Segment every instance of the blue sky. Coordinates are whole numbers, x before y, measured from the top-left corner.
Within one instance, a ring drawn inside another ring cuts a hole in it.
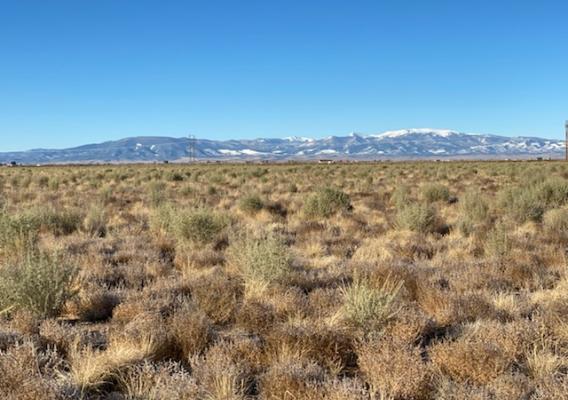
[[[140,135],[182,136],[191,133],[201,138],[221,139],[236,138],[343,135],[353,131],[370,134],[386,130],[415,127],[447,128],[470,132],[562,138],[564,121],[568,116],[568,1],[479,0],[473,1],[426,0],[352,1],[271,1],[7,0],[0,2],[0,152],[41,147],[57,148]]]

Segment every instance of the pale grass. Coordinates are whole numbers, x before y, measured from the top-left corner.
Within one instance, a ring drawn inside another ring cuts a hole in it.
[[[497,310],[502,311],[515,316],[520,314],[520,300],[518,294],[504,293],[501,292],[493,296],[491,299],[493,303]]]
[[[375,333],[383,328],[385,323],[392,318],[400,311],[400,307],[395,307],[395,302],[404,283],[403,281],[392,279],[389,274],[378,288],[370,287],[361,277],[355,276],[352,285],[341,288],[341,292],[344,298],[344,304],[339,312],[348,325],[353,325],[354,327],[363,331],[365,335]]]
[[[531,350],[526,353],[526,365],[530,376],[537,380],[542,380],[551,376],[553,376],[559,373],[561,369],[568,367],[568,360],[566,357],[562,357],[549,346],[551,345],[543,344],[534,344]]]
[[[68,381],[83,394],[91,391],[95,391],[106,383],[118,374],[120,370],[149,358],[155,353],[158,345],[152,336],[147,336],[139,340],[134,340],[126,338],[122,338],[111,342],[107,350],[103,351],[95,350],[89,347],[81,348],[77,340],[72,346],[69,354],[70,368],[69,373],[64,375],[64,379]]]
[[[205,397],[206,400],[245,400],[243,393],[242,383],[237,376],[225,373],[222,373],[215,376],[212,383],[212,388],[206,392]]]
[[[245,280],[245,287],[244,296],[245,300],[266,300],[266,295],[269,291],[270,283],[258,280]]]

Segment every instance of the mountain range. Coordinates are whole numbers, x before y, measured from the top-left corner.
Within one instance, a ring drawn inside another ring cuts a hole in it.
[[[248,140],[218,140],[160,137],[135,137],[65,149],[39,149],[17,152],[0,152],[0,163],[15,162],[23,164],[118,162],[136,162],[187,161],[191,153],[199,160],[275,160],[344,159],[371,160],[376,159],[427,159],[458,158],[465,159],[524,158],[545,157],[560,158],[564,153],[565,141],[532,137],[511,137],[483,134],[468,134],[451,130],[429,129],[406,129],[373,135],[362,135],[355,133],[345,136],[331,136],[319,139],[299,137],[275,138],[264,138]]]

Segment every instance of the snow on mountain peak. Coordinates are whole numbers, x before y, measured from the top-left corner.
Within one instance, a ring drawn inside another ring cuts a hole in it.
[[[291,137],[286,137],[283,139],[293,142],[310,142],[314,141],[314,139],[306,137],[294,136],[289,136]]]
[[[376,135],[370,135],[379,138],[395,138],[415,134],[424,135],[428,135],[442,137],[448,137],[460,134],[457,132],[452,130],[440,129],[421,128],[419,129],[405,129],[401,130],[389,131]]]

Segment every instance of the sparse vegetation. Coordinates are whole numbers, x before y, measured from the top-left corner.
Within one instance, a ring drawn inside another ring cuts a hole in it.
[[[424,400],[453,399],[536,400],[564,398],[568,384],[568,277],[566,247],[568,243],[568,166],[559,162],[395,162],[389,163],[334,164],[230,165],[221,164],[0,168],[0,397],[12,399],[237,399]]]

